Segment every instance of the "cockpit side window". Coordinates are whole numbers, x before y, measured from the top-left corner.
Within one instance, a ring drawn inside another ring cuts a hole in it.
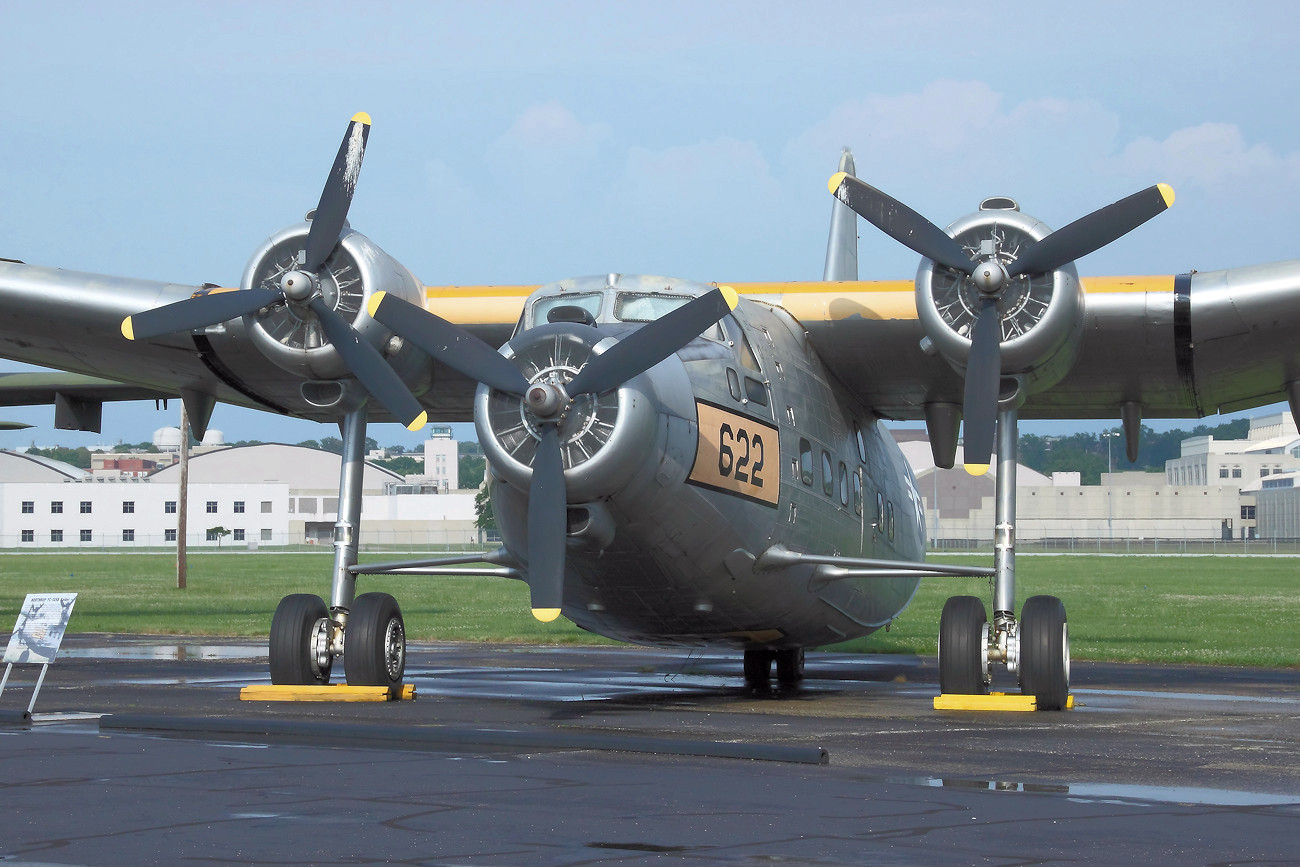
[[[533,303],[532,310],[532,321],[533,327],[549,322],[548,314],[555,308],[566,306],[580,307],[590,313],[593,318],[598,321],[600,317],[602,297],[601,293],[587,293],[583,294],[565,294],[542,298]]]

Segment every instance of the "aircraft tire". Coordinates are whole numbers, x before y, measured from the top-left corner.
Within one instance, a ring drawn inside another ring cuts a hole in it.
[[[987,622],[984,606],[979,598],[972,596],[954,596],[947,600],[942,611],[939,634],[938,657],[941,694],[986,694],[989,686],[985,681],[985,654],[983,628]]]
[[[803,648],[786,648],[775,652],[776,671],[778,683],[784,686],[793,686],[804,679],[805,659],[805,652]]]
[[[331,664],[321,667],[313,653],[313,640],[320,620],[328,618],[328,611],[322,598],[309,594],[293,594],[283,598],[278,605],[272,620],[269,645],[270,670],[272,683],[278,685],[324,685],[329,683]]]
[[[775,653],[767,649],[755,649],[744,651],[744,676],[747,685],[754,689],[770,689],[772,665]]]
[[[344,635],[344,656],[346,680],[349,686],[380,686],[395,687],[402,683],[406,653],[406,642],[402,615],[394,597],[385,593],[367,593],[356,597],[348,617]]]
[[[1068,630],[1064,605],[1058,597],[1040,595],[1029,598],[1023,606],[1019,625],[1020,645],[1020,680],[1022,693],[1036,695],[1038,710],[1059,710],[1064,708],[1068,698],[1070,668]]]

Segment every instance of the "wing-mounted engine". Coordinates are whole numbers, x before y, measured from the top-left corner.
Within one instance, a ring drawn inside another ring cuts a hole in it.
[[[1013,377],[1024,395],[1038,391],[1057,383],[1073,364],[1082,332],[1084,307],[1083,291],[1074,265],[1069,262],[1051,271],[1019,274],[991,292],[978,271],[970,275],[923,258],[916,276],[917,312],[931,346],[963,374],[970,359],[974,328],[986,301],[991,298],[996,305],[1001,377]],[[974,261],[994,262],[1009,270],[1019,255],[1052,232],[1045,224],[1020,212],[1014,201],[999,197],[982,202],[980,211],[952,223],[946,230]]]
[[[1027,389],[1040,390],[1060,380],[1073,362],[1083,320],[1083,298],[1073,261],[1112,242],[1171,206],[1175,194],[1167,185],[1158,184],[1100,209],[1054,232],[1020,212],[1011,199],[987,199],[981,211],[942,229],[887,194],[841,171],[830,178],[829,189],[838,199],[877,228],[924,257],[917,277],[917,305],[929,342],[964,374],[965,383],[961,414],[965,428],[965,464],[970,471],[981,474],[989,465],[1000,404],[1015,408]],[[946,430],[931,439],[956,442],[956,417],[937,424]],[[936,462],[951,466],[951,454],[941,455],[936,448]],[[1003,381],[1009,376],[1014,387],[1003,391]]]
[[[355,407],[367,394],[357,386],[347,362],[312,309],[279,292],[286,277],[300,269],[299,256],[306,246],[310,222],[288,227],[267,239],[251,258],[241,278],[241,290],[266,292],[272,302],[244,315],[245,333],[259,351],[279,368],[303,380],[302,397],[314,406],[344,410]],[[395,373],[417,393],[427,386],[428,356],[372,319],[366,311],[369,301],[380,293],[388,293],[417,306],[422,303],[422,286],[408,270],[362,234],[345,227],[339,242],[314,275],[321,302],[349,325],[352,333],[378,350]]]
[[[350,122],[310,222],[285,229],[268,240],[249,262],[239,291],[215,290],[128,317],[122,323],[123,336],[133,340],[206,329],[241,318],[255,346],[280,368],[300,379],[298,410],[310,408],[338,418],[358,408],[371,395],[411,431],[423,427],[428,417],[411,391],[428,385],[428,359],[361,312],[388,293],[418,304],[421,289],[413,276],[374,244],[348,227],[346,218],[357,183],[370,127],[370,116],[359,112]]]

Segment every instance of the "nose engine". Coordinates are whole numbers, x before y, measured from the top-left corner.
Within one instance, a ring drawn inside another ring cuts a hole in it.
[[[534,465],[546,428],[553,428],[558,445],[568,502],[584,502],[601,499],[618,490],[641,464],[654,442],[656,418],[651,381],[642,373],[605,392],[569,395],[569,386],[584,366],[616,342],[593,328],[574,324],[554,324],[531,329],[512,340],[502,351],[528,381],[522,397],[480,385],[475,399],[475,421],[479,439],[496,476],[525,491],[531,486]]]

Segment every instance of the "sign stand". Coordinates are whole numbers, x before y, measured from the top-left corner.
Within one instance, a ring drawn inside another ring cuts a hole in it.
[[[0,711],[0,725],[30,725],[32,713],[50,665],[57,654],[75,603],[76,593],[60,594],[28,594],[20,611],[18,620],[3,659],[6,664],[4,675],[0,680],[0,696],[3,692],[15,664],[40,664],[41,670],[29,703],[25,711]]]

